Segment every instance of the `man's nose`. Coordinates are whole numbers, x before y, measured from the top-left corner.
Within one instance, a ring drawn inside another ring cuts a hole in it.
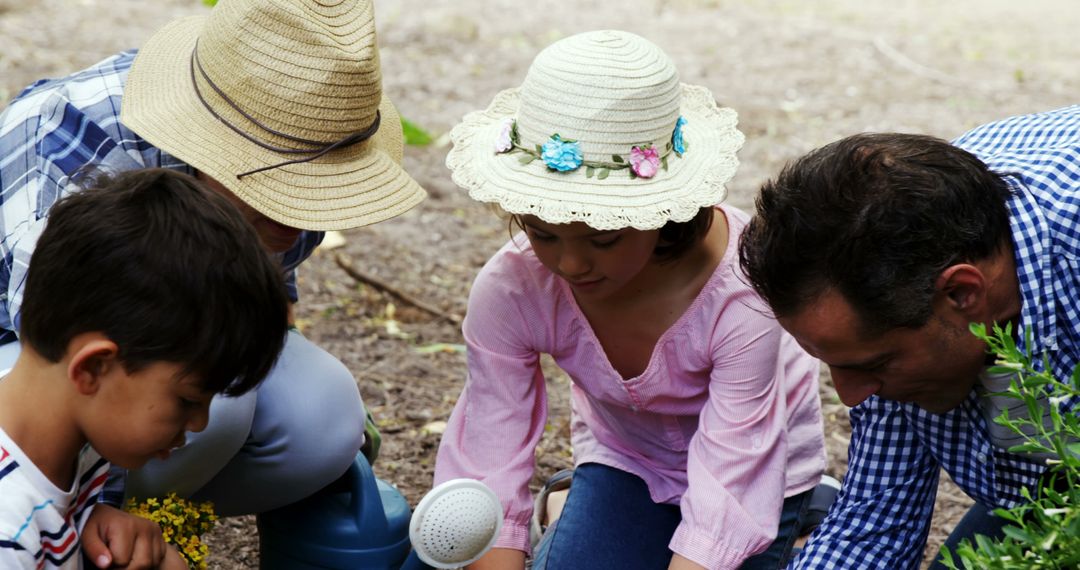
[[[882,383],[872,375],[866,372],[834,368],[830,368],[833,382],[841,401],[848,407],[854,407],[882,389]]]

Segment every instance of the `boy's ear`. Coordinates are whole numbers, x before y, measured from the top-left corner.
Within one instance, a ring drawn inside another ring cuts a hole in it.
[[[68,377],[75,385],[77,390],[84,395],[91,395],[99,389],[101,380],[112,368],[119,365],[118,354],[118,348],[117,344],[100,333],[85,333],[78,336],[69,343]]]
[[[935,282],[935,288],[940,292],[945,303],[953,310],[972,317],[984,309],[987,301],[988,287],[985,275],[974,265],[962,263],[950,266],[943,270]]]

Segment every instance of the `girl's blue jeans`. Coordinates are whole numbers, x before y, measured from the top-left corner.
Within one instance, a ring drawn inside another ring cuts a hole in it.
[[[559,519],[548,528],[536,550],[532,568],[538,570],[587,569],[591,570],[614,569],[667,569],[673,554],[667,546],[681,520],[679,506],[653,503],[643,480],[632,474],[600,464],[586,463],[576,467],[568,497]],[[792,547],[813,490],[789,498],[784,501],[777,538],[768,550],[748,559],[740,568],[752,570],[777,569],[785,567],[791,556]]]

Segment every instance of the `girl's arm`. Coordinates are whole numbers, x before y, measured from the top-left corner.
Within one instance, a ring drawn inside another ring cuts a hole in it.
[[[466,570],[522,570],[525,566],[525,553],[519,550],[503,548],[493,548],[486,555],[476,562],[468,566]]]
[[[669,570],[707,570],[706,568],[675,553],[672,558],[671,564],[669,566]]]
[[[478,479],[488,485],[500,499],[504,513],[504,523],[495,547],[529,551],[529,528],[533,506],[528,484],[534,471],[535,449],[543,433],[547,412],[546,386],[539,359],[541,347],[535,339],[549,318],[536,309],[536,294],[530,294],[528,283],[519,278],[511,259],[498,255],[483,268],[473,285],[462,333],[467,349],[468,377],[441,439],[435,466],[435,484],[456,478]]]
[[[687,464],[688,487],[681,501],[682,521],[670,543],[673,551],[706,567],[717,569],[737,569],[747,558],[768,548],[775,539],[787,484],[785,472],[789,466],[787,391],[793,387],[812,389],[815,398],[819,362],[783,343],[782,328],[755,304],[756,296],[735,292],[718,313],[706,347],[712,359],[708,398],[700,413],[698,429],[689,444]],[[820,422],[819,413],[812,417]]]

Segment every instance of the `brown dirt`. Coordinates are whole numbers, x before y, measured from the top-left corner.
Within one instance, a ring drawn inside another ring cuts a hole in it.
[[[1080,50],[1072,35],[1080,26],[1080,15],[1069,0],[1032,0],[1021,5],[1006,0],[960,3],[909,0],[880,4],[851,0],[803,3],[786,0],[626,0],[622,2],[524,3],[501,0],[384,0],[377,6],[386,91],[405,116],[440,136],[466,112],[485,105],[498,90],[518,84],[535,52],[555,39],[587,29],[616,28],[637,32],[662,46],[678,64],[684,81],[708,85],[720,101],[740,111],[740,126],[749,139],[740,155],[743,165],[730,187],[729,203],[749,209],[757,186],[786,161],[810,149],[850,133],[867,130],[921,132],[949,138],[983,122],[1011,114],[1043,110],[1074,103],[1080,80],[1075,72]],[[506,224],[453,187],[443,163],[447,144],[442,136],[435,145],[407,149],[405,166],[432,195],[420,208],[393,221],[344,233],[347,242],[340,250],[320,252],[304,266],[299,314],[306,334],[344,361],[356,375],[366,401],[383,424],[384,448],[376,472],[398,485],[413,505],[430,486],[433,458],[439,437],[426,425],[447,418],[465,377],[462,353],[417,351],[433,343],[461,343],[459,328],[352,279],[334,262],[334,253],[346,253],[357,267],[446,312],[461,315],[474,273],[507,237]],[[0,100],[6,101],[32,80],[66,74],[119,50],[139,45],[151,32],[174,17],[206,11],[198,0],[0,0]],[[538,452],[538,481],[571,462],[567,444],[567,378],[550,365],[551,427]],[[259,548],[250,516],[222,522],[210,537],[214,568],[255,568]],[[821,386],[832,475],[844,474],[849,429],[846,409],[837,401],[826,372]],[[949,480],[942,483],[928,550],[931,554],[971,502]]]

